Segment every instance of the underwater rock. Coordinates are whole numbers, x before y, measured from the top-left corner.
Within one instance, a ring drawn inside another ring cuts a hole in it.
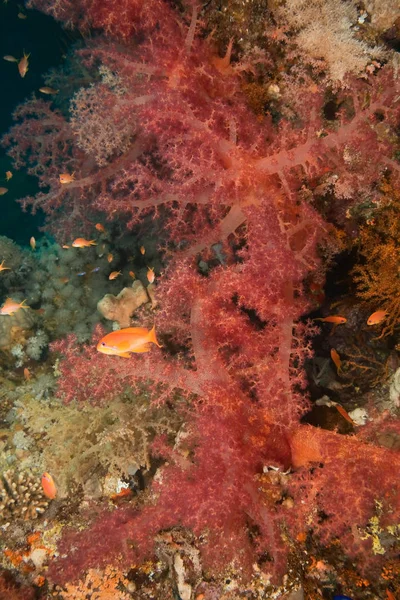
[[[150,301],[149,297],[141,281],[137,280],[132,283],[132,288],[123,288],[117,297],[111,294],[107,294],[97,303],[97,309],[106,319],[118,322],[121,328],[125,328],[130,326],[130,317],[137,308]]]

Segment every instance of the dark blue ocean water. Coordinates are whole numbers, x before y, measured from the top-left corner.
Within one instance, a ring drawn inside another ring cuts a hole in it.
[[[59,65],[73,40],[73,36],[64,31],[53,19],[35,10],[25,10],[22,5],[14,0],[0,1],[0,78],[1,82],[0,111],[0,138],[12,124],[12,113],[15,107],[35,92],[37,96],[41,96],[37,89],[43,85],[43,74],[51,68]],[[27,175],[23,170],[15,171],[3,148],[0,148],[0,186],[9,188],[9,192],[0,197],[0,235],[5,235],[13,239],[19,244],[28,245],[31,236],[40,237],[38,230],[44,220],[42,213],[33,216],[29,213],[23,213],[16,199],[29,195],[33,195],[38,191],[36,179]],[[3,59],[3,55],[11,55],[21,59],[24,51],[31,54],[29,61],[29,69],[24,79],[18,73],[17,64],[8,62]],[[4,173],[10,169],[13,173],[13,178],[6,183]],[[21,9],[27,18],[22,20],[17,16]]]

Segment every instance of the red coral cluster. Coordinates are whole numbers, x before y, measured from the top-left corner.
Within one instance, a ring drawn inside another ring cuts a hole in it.
[[[55,581],[67,581],[88,567],[106,564],[111,557],[124,556],[127,565],[135,554],[141,557],[152,551],[152,537],[158,530],[182,524],[201,536],[203,563],[217,570],[232,562],[247,572],[263,555],[274,577],[284,574],[289,545],[283,541],[283,532],[292,537],[311,528],[326,542],[342,535],[349,553],[367,563],[363,554],[370,552],[371,539],[359,532],[368,525],[377,499],[395,522],[400,510],[400,494],[386,465],[400,462],[396,453],[333,434],[299,425],[305,409],[303,362],[311,353],[308,340],[315,328],[298,322],[308,307],[302,284],[311,273],[318,277],[323,271],[318,246],[329,254],[334,246],[331,229],[312,205],[313,194],[325,194],[337,203],[336,218],[343,221],[346,209],[372,190],[384,169],[396,182],[400,169],[391,154],[389,129],[396,123],[395,104],[399,92],[388,69],[364,82],[354,81],[339,100],[336,118],[330,123],[323,118],[324,90],[317,94],[304,87],[301,97],[293,98],[294,113],[276,125],[267,117],[261,125],[247,107],[236,70],[212,53],[208,43],[195,38],[196,8],[186,28],[166,2],[122,2],[122,16],[113,2],[79,2],[82,21],[104,29],[109,37],[98,36],[79,54],[94,77],[93,86],[73,99],[73,128],[86,118],[89,102],[111,112],[106,122],[110,136],[123,134],[123,148],[114,148],[112,139],[98,162],[99,141],[90,127],[84,144],[72,137],[69,119],[33,103],[16,114],[25,118],[11,130],[6,142],[16,144],[10,154],[27,161],[49,191],[24,202],[47,211],[54,231],[68,221],[68,228],[100,211],[132,228],[146,216],[159,217],[168,233],[168,267],[156,292],[162,306],[155,321],[164,349],[127,360],[75,349],[70,339],[52,346],[62,352],[60,388],[67,402],[74,396],[91,401],[109,400],[124,385],[147,385],[154,401],[173,401],[180,394],[192,401],[188,441],[192,453],[186,462],[176,451],[152,488],[153,503],[136,513],[127,508],[106,512],[86,532],[65,532],[58,559],[49,570]],[[299,469],[283,494],[291,495],[293,505],[264,498],[257,478],[267,466]],[[62,19],[78,20],[78,2],[58,1],[51,11]],[[58,174],[75,171],[75,182],[60,186]],[[308,463],[325,464],[310,475]],[[56,207],[62,207],[62,219],[55,220]],[[103,80],[99,83],[96,70],[101,63]],[[37,0],[36,5],[49,10],[48,3]],[[128,40],[131,31],[143,34]],[[342,510],[348,493],[349,508]],[[388,130],[378,126],[384,120]]]

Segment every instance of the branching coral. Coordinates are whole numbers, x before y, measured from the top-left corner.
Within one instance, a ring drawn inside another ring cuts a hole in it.
[[[16,160],[25,160],[48,191],[23,202],[46,211],[55,232],[86,223],[99,211],[132,227],[160,220],[168,237],[165,246],[166,269],[156,291],[161,306],[154,320],[163,346],[127,359],[97,354],[94,345],[102,334],[98,329],[91,345],[79,346],[73,336],[53,343],[52,350],[62,354],[58,366],[59,395],[65,403],[75,400],[105,406],[130,386],[134,393],[147,392],[150,401],[175,411],[183,397],[188,404],[185,449],[156,437],[154,447],[168,463],[160,468],[140,508],[106,509],[84,532],[66,528],[59,545],[59,558],[50,565],[49,577],[62,583],[81,576],[83,570],[118,560],[126,566],[154,553],[154,535],[177,524],[190,528],[201,541],[201,560],[211,576],[232,567],[249,576],[256,562],[275,581],[286,572],[289,548],[281,533],[292,539],[309,529],[327,544],[339,536],[347,541],[343,552],[360,559],[361,567],[368,567],[369,540],[360,539],[359,530],[366,527],[378,498],[390,520],[398,520],[400,496],[390,468],[400,460],[394,451],[299,424],[308,407],[303,361],[312,354],[309,339],[317,331],[311,322],[301,321],[309,306],[303,282],[310,277],[322,278],[321,247],[329,257],[338,247],[331,228],[313,206],[313,195],[324,194],[333,200],[335,220],[344,225],[346,211],[376,190],[385,174],[394,186],[399,180],[400,169],[394,157],[394,139],[398,122],[398,84],[390,64],[367,80],[352,80],[348,89],[338,94],[333,118],[327,119],[325,89],[305,79],[287,87],[286,100],[292,109],[260,123],[247,107],[242,94],[240,77],[225,58],[216,57],[207,42],[196,37],[197,9],[195,3],[185,25],[167,2],[123,3],[91,2],[90,22],[105,29],[109,37],[99,36],[79,53],[88,69],[96,69],[99,63],[118,75],[123,91],[114,94],[113,117],[106,121],[118,127],[128,110],[133,136],[124,130],[124,151],[101,154],[102,168],[93,159],[98,155],[97,138],[88,139],[83,150],[74,140],[70,120],[40,104],[29,103],[17,113],[25,120],[15,125],[6,139]],[[292,501],[280,504],[260,491],[260,475],[267,466],[296,471],[278,484],[289,487]],[[89,23],[88,2],[59,1],[52,7],[44,0],[36,4],[83,25]],[[95,86],[101,115],[108,105],[114,89]],[[75,171],[75,180],[62,187],[58,174]],[[74,128],[87,113],[74,105]],[[345,501],[349,489],[353,494],[346,510],[337,510]],[[143,326],[153,326],[154,318],[143,317]],[[140,31],[133,41],[127,32]],[[49,123],[56,127],[49,135]]]

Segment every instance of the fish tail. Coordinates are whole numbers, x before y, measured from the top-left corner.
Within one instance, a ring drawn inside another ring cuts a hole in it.
[[[26,304],[24,303],[26,303],[26,299],[24,299],[21,304],[20,307],[21,308],[31,308]]]
[[[94,246],[98,244],[94,241],[96,240],[90,240],[89,243],[89,245]]]
[[[149,333],[149,341],[154,343],[155,344],[159,347],[162,348],[162,345],[160,345],[156,337],[155,326],[155,324]]]

